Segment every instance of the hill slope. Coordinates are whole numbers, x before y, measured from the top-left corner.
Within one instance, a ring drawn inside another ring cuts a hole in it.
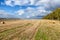
[[[51,13],[44,17],[42,18],[45,19],[51,19],[56,20],[60,20],[60,8],[58,8]]]

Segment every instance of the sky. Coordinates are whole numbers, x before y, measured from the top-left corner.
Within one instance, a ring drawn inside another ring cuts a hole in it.
[[[50,13],[57,8],[60,8],[60,0],[0,0],[0,18],[40,18]]]

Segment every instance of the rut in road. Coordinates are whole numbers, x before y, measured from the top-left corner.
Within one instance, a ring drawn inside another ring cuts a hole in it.
[[[37,29],[40,22],[41,21],[36,21],[38,22],[34,23],[34,25],[24,31],[20,34],[17,34],[19,35],[15,37],[11,40],[31,40],[33,37],[36,31],[36,29]]]

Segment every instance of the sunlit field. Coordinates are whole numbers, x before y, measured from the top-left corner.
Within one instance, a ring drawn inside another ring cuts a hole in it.
[[[49,20],[43,19],[39,20],[33,19],[31,20],[13,20],[5,21],[4,20],[5,24],[0,23],[0,40],[60,40],[60,21],[54,20]]]

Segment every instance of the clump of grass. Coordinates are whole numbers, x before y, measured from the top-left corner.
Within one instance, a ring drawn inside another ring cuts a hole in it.
[[[44,33],[42,29],[39,29],[35,37],[35,40],[48,40],[48,38],[46,34]]]

